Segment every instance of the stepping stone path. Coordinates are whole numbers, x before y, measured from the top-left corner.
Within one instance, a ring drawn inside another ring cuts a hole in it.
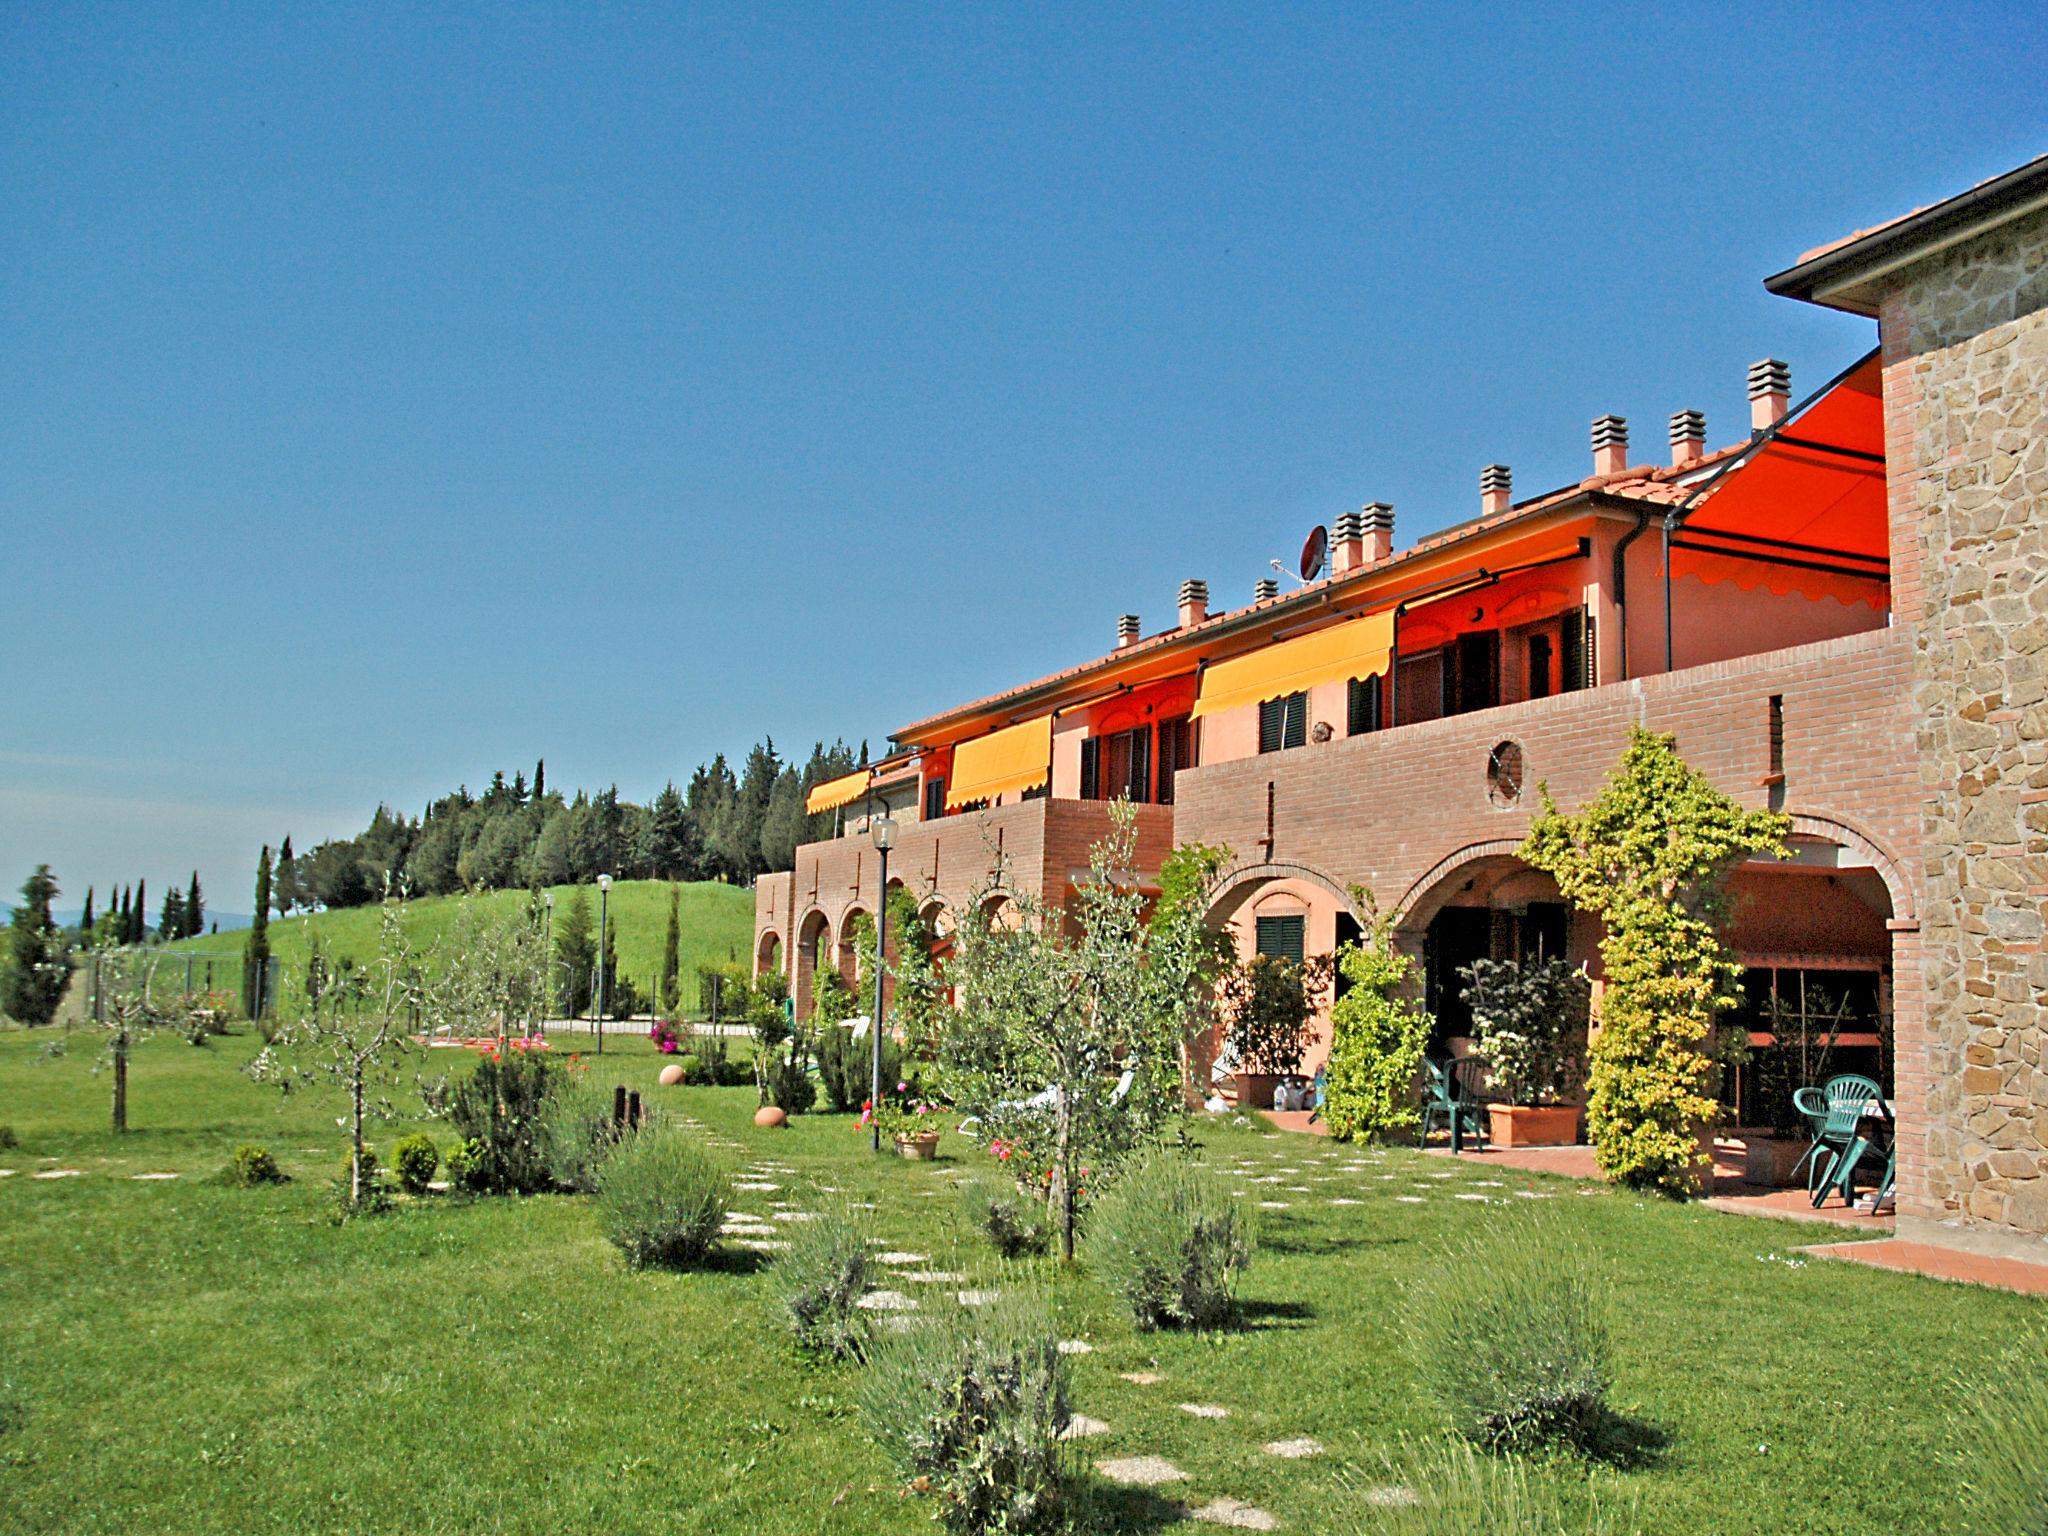
[[[1000,1298],[1000,1291],[992,1289],[967,1290],[957,1293],[957,1299],[962,1306],[977,1307],[990,1304]]]
[[[959,1284],[969,1279],[965,1272],[929,1271],[915,1271],[906,1273],[900,1277],[907,1282],[923,1284]]]
[[[1391,1507],[1412,1506],[1420,1503],[1420,1496],[1414,1489],[1404,1485],[1392,1484],[1372,1487],[1365,1491],[1363,1497],[1366,1503],[1379,1507]]]
[[[1183,1403],[1177,1405],[1181,1411],[1197,1418],[1219,1420],[1229,1417],[1229,1410],[1219,1405],[1207,1404]]]
[[[909,1251],[891,1250],[874,1255],[879,1263],[894,1267],[907,1267],[921,1265],[929,1261],[929,1255]]]
[[[1066,1428],[1061,1432],[1059,1438],[1063,1440],[1070,1440],[1101,1435],[1108,1432],[1110,1426],[1103,1421],[1078,1413],[1072,1413]]]
[[[73,1169],[56,1169],[37,1172],[32,1177],[41,1180],[50,1180],[82,1176],[82,1171]]]
[[[1288,1202],[1269,1200],[1263,1200],[1259,1202],[1260,1208],[1270,1210],[1286,1210],[1290,1208]]]
[[[781,1188],[779,1184],[771,1182],[749,1181],[735,1181],[732,1187],[738,1190],[750,1192],[773,1192]]]
[[[1283,1459],[1303,1459],[1321,1454],[1324,1448],[1320,1442],[1311,1437],[1302,1437],[1294,1439],[1266,1443],[1262,1448],[1266,1454]]]
[[[871,1311],[898,1312],[916,1310],[920,1304],[917,1300],[894,1290],[879,1289],[868,1292],[855,1303],[858,1308]]]
[[[1425,1203],[1425,1197],[1420,1195],[1398,1195],[1394,1198],[1401,1203]]]
[[[1129,1486],[1153,1486],[1186,1479],[1186,1475],[1171,1463],[1158,1456],[1146,1455],[1134,1457],[1106,1460],[1097,1463],[1098,1470],[1112,1481]]]
[[[16,1175],[17,1170],[11,1169],[0,1169],[0,1177],[12,1177]]]
[[[816,1213],[790,1209],[788,1210],[777,1210],[773,1212],[772,1219],[779,1222],[810,1222],[818,1219]]]
[[[1269,1512],[1228,1497],[1220,1497],[1190,1512],[1194,1520],[1226,1527],[1264,1531],[1278,1529],[1278,1521]]]
[[[1060,1354],[1070,1356],[1088,1354],[1094,1352],[1094,1346],[1086,1341],[1077,1339],[1059,1341],[1056,1347]]]
[[[175,1172],[146,1172],[129,1176],[134,1181],[167,1181],[177,1179],[180,1175]]]
[[[1120,1373],[1122,1379],[1137,1385],[1146,1386],[1158,1384],[1163,1378],[1157,1373],[1146,1371]]]
[[[1356,1198],[1342,1197],[1331,1198],[1329,1203],[1333,1206],[1343,1207],[1358,1206],[1364,1203]]]

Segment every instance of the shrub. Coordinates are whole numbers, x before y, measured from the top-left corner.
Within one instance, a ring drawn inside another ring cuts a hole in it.
[[[752,1067],[748,1061],[729,1056],[721,1056],[715,1060],[715,1081],[717,1086],[742,1086],[755,1082]]]
[[[1297,1071],[1313,1037],[1310,991],[1317,984],[1322,968],[1299,965],[1283,957],[1261,955],[1230,969],[1221,979],[1220,1000],[1229,1042],[1241,1071],[1265,1074],[1288,1074]]]
[[[1583,971],[1558,959],[1519,962],[1481,959],[1458,972],[1465,982],[1461,997],[1472,1008],[1478,1048],[1488,1064],[1488,1084],[1513,1106],[1555,1104],[1578,1086],[1588,1030],[1590,983]]]
[[[1043,1202],[1017,1189],[1006,1189],[976,1181],[963,1186],[963,1203],[968,1221],[982,1233],[1003,1257],[1012,1259],[1045,1252],[1050,1240],[1051,1226]]]
[[[286,1182],[286,1177],[269,1151],[260,1145],[244,1144],[235,1148],[224,1174],[227,1182],[249,1187]]]
[[[1332,1005],[1332,1045],[1326,1068],[1324,1116],[1332,1135],[1345,1140],[1374,1137],[1420,1122],[1415,1088],[1429,1034],[1429,1018],[1404,995],[1413,961],[1393,945],[1390,921],[1379,914],[1369,892],[1354,887],[1353,901],[1368,917],[1361,939],[1341,949],[1336,962],[1348,988]]]
[[[515,1047],[501,1054],[494,1050],[481,1055],[473,1073],[454,1090],[448,1115],[464,1138],[474,1143],[475,1167],[470,1171],[469,1188],[496,1193],[533,1193],[551,1188],[546,1141],[545,1106],[555,1078],[547,1057]]]
[[[573,1079],[559,1084],[546,1102],[544,1111],[547,1162],[554,1184],[581,1194],[595,1193],[599,1186],[603,1165],[617,1147],[622,1131],[613,1120],[613,1095],[583,1079]]]
[[[730,1201],[729,1186],[723,1172],[679,1131],[659,1129],[632,1138],[605,1161],[599,1177],[598,1207],[604,1232],[635,1268],[659,1267],[684,1268],[701,1262],[716,1244]]]
[[[1982,1379],[1960,1382],[1956,1400],[1963,1405],[1956,1463],[1964,1489],[1964,1529],[1974,1536],[2048,1536],[2048,1376],[2040,1364],[2048,1350],[2048,1329],[2037,1328],[1987,1365]]]
[[[1226,1181],[1174,1151],[1154,1151],[1124,1171],[1098,1203],[1088,1234],[1090,1257],[1108,1284],[1126,1301],[1139,1328],[1216,1327],[1228,1321],[1233,1310],[1233,1278],[1249,1264],[1253,1245],[1248,1213],[1231,1193]]]
[[[1641,1529],[1629,1506],[1615,1511],[1588,1494],[1589,1509],[1568,1511],[1554,1490],[1519,1460],[1495,1461],[1480,1457],[1467,1442],[1452,1440],[1428,1444],[1387,1462],[1385,1472],[1373,1481],[1349,1474],[1334,1506],[1353,1515],[1340,1529],[1371,1536],[1616,1536]]]
[[[790,1115],[805,1113],[813,1107],[817,1096],[816,1086],[799,1058],[779,1055],[767,1069],[766,1085],[769,1101]]]
[[[17,1134],[12,1125],[8,1124],[0,1124],[0,1150],[15,1150],[20,1144]]]
[[[944,1525],[967,1535],[1045,1530],[1059,1520],[1072,1465],[1068,1448],[1060,1437],[1071,1419],[1067,1367],[1044,1301],[1010,1295],[987,1307],[936,1315],[879,1346],[860,1383],[861,1407],[872,1434],[907,1482],[938,1495]]]
[[[413,1133],[401,1139],[393,1149],[393,1169],[401,1189],[409,1195],[417,1196],[425,1193],[440,1164],[440,1153],[432,1138],[424,1133]]]
[[[675,1063],[683,1072],[683,1081],[688,1084],[705,1083],[707,1076],[703,1059],[695,1053],[683,1053],[678,1056]]]
[[[360,1194],[352,1200],[352,1157],[345,1153],[338,1167],[333,1188],[334,1202],[329,1216],[338,1223],[357,1215],[380,1213],[391,1208],[391,1189],[375,1149],[365,1142],[361,1150]]]
[[[444,1160],[451,1185],[466,1192],[481,1192],[485,1187],[483,1180],[485,1164],[483,1143],[474,1139],[462,1138],[451,1144],[445,1154]]]
[[[820,1213],[820,1219],[796,1227],[774,1269],[775,1290],[800,1348],[819,1357],[860,1361],[867,1358],[871,1334],[869,1314],[856,1305],[868,1289],[872,1261],[869,1226],[853,1208]]]
[[[1610,1386],[1605,1294],[1580,1243],[1555,1219],[1523,1218],[1490,1224],[1489,1231],[1447,1251],[1417,1295],[1411,1315],[1423,1379],[1460,1434],[1488,1450],[1516,1452],[1556,1443],[1588,1447],[1606,1416],[1606,1396]]]

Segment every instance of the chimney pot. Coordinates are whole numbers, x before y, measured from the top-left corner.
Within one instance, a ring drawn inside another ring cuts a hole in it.
[[[1705,420],[1703,413],[1697,410],[1682,410],[1670,416],[1669,435],[1672,451],[1672,467],[1686,468],[1704,458]]]
[[[1359,515],[1361,532],[1364,544],[1364,564],[1372,564],[1386,559],[1391,555],[1394,524],[1394,508],[1390,503],[1372,502],[1361,508]]]
[[[1595,474],[1602,476],[1619,474],[1627,468],[1628,440],[1628,427],[1626,419],[1618,415],[1608,414],[1593,419],[1591,434]]]
[[[1747,374],[1747,391],[1751,407],[1752,432],[1760,432],[1768,429],[1784,418],[1790,407],[1790,379],[1789,366],[1781,360],[1766,358],[1752,364]]]
[[[1359,569],[1364,563],[1364,538],[1361,514],[1355,511],[1338,513],[1332,524],[1331,547],[1332,575],[1341,577]]]
[[[1178,595],[1178,619],[1180,628],[1187,629],[1199,624],[1206,620],[1209,597],[1208,585],[1204,579],[1187,579],[1181,584]]]
[[[1263,602],[1277,598],[1279,591],[1279,584],[1276,578],[1267,577],[1256,580],[1254,590],[1254,603]]]
[[[1119,617],[1117,624],[1117,645],[1119,649],[1132,645],[1139,639],[1141,627],[1139,615],[1133,614],[1124,614]]]
[[[1480,477],[1483,516],[1507,512],[1512,504],[1512,474],[1510,466],[1496,463],[1483,467]]]

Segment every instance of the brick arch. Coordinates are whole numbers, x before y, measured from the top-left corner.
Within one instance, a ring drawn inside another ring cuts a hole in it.
[[[1487,859],[1507,857],[1519,860],[1520,838],[1508,839],[1493,839],[1467,844],[1441,859],[1410,884],[1390,911],[1396,914],[1399,927],[1408,928],[1414,925],[1416,904],[1436,891],[1464,867]],[[1435,914],[1432,906],[1423,916],[1425,920]]]
[[[1794,812],[1790,816],[1793,835],[1831,843],[1863,855],[1886,885],[1891,900],[1893,921],[1918,923],[1918,910],[1912,884],[1895,858],[1870,836],[1846,822],[1830,817]]]
[[[1236,866],[1220,875],[1210,887],[1207,912],[1210,925],[1215,926],[1229,918],[1258,887],[1280,880],[1302,881],[1322,888],[1338,899],[1345,911],[1360,918],[1347,887],[1334,877],[1310,865],[1289,861],[1268,861]]]
[[[801,1019],[809,1016],[814,997],[815,970],[819,958],[831,953],[832,927],[829,917],[821,906],[813,905],[804,910],[794,928],[795,941],[790,956],[789,973],[796,1016]]]
[[[770,926],[765,928],[757,935],[755,951],[755,975],[759,977],[772,971],[787,969],[787,948],[777,928]]]

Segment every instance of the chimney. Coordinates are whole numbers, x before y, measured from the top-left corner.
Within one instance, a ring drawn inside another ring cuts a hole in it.
[[[1704,414],[1697,410],[1682,410],[1670,416],[1669,435],[1672,452],[1671,466],[1679,470],[1697,464],[1704,456],[1705,426]]]
[[[1512,474],[1510,466],[1496,463],[1483,467],[1480,477],[1483,515],[1494,515],[1508,511],[1512,503]]]
[[[1789,409],[1790,387],[1789,367],[1783,361],[1767,358],[1750,365],[1747,377],[1747,387],[1751,408],[1752,432],[1761,432],[1772,427],[1784,418]]]
[[[1385,560],[1391,555],[1394,524],[1394,507],[1385,502],[1373,502],[1365,505],[1358,514],[1364,545],[1364,564],[1372,564]]]
[[[1135,614],[1125,614],[1120,616],[1117,622],[1117,648],[1122,649],[1134,644],[1140,637],[1140,617]]]
[[[1276,578],[1267,577],[1256,580],[1254,590],[1254,604],[1264,602],[1277,598],[1279,591],[1279,584]]]
[[[1594,472],[1596,476],[1617,475],[1627,468],[1628,432],[1626,419],[1617,415],[1608,414],[1595,418],[1592,424],[1591,440],[1594,456]]]
[[[1187,579],[1180,586],[1178,596],[1178,615],[1179,627],[1184,630],[1200,624],[1207,618],[1209,591],[1206,581],[1198,579]]]
[[[1356,571],[1364,564],[1364,537],[1360,512],[1348,511],[1339,514],[1334,521],[1332,533],[1332,575],[1341,577]]]

